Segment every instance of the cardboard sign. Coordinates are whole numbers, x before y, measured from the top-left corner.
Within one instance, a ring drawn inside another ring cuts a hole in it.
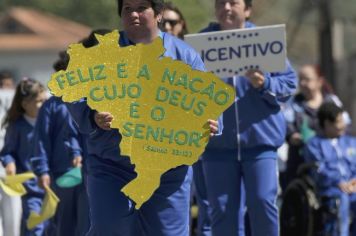
[[[119,36],[118,31],[102,36],[96,36],[99,42],[97,46],[89,48],[85,48],[80,44],[71,45],[69,50],[70,60],[67,70],[58,72],[53,75],[48,85],[53,95],[61,97],[66,102],[73,102],[85,97],[90,108],[99,112],[110,112],[114,117],[111,127],[118,129],[122,136],[120,144],[121,155],[129,156],[137,174],[137,178],[127,184],[122,191],[136,203],[135,207],[139,208],[153,193],[159,187],[161,175],[171,169],[181,165],[191,165],[196,162],[204,150],[209,138],[210,130],[207,119],[217,119],[221,113],[233,103],[235,95],[234,89],[227,85],[212,73],[195,70],[181,61],[175,60],[169,57],[162,57],[165,50],[162,41],[159,37],[150,44],[138,44],[134,46],[121,47],[117,44]]]
[[[185,35],[185,41],[196,49],[201,56],[207,68],[221,78],[231,77],[235,75],[244,75],[248,69],[256,69],[267,72],[275,72],[284,71],[286,67],[285,63],[286,57],[285,25],[276,25],[270,26],[233,30],[211,32],[207,33]]]

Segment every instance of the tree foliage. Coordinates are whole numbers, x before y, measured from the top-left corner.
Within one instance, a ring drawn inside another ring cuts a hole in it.
[[[318,37],[318,29],[320,22],[318,5],[320,1],[329,1],[333,18],[337,20],[341,20],[345,25],[345,49],[348,51],[354,50],[353,40],[356,36],[355,28],[356,20],[356,0],[350,0],[339,1],[335,0],[304,0],[296,1],[274,0],[266,0],[262,1],[254,0],[252,20],[259,25],[280,24],[286,24],[289,47],[289,56],[299,61],[308,58],[309,61],[317,61],[318,49],[317,43]],[[120,20],[117,14],[117,0],[97,0],[93,1],[83,0],[0,0],[0,11],[12,6],[25,6],[51,13],[79,22],[94,28],[106,28],[110,29],[120,27]],[[214,6],[214,0],[170,0],[180,8],[186,19],[190,33],[196,33],[210,22],[215,20],[213,8]]]

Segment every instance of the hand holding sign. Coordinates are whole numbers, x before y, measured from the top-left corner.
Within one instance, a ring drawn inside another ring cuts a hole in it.
[[[246,74],[245,75],[249,80],[253,87],[258,89],[264,86],[265,78],[262,72],[258,70],[255,70],[251,69],[253,70],[248,70]]]
[[[258,27],[252,28],[232,30],[186,35],[184,40],[194,47],[200,54],[207,68],[222,78],[231,77],[235,75],[243,75],[249,70],[254,69],[261,70],[265,72],[271,72],[284,71],[286,66],[285,64],[286,54],[285,31],[285,25],[276,25],[272,26]]]

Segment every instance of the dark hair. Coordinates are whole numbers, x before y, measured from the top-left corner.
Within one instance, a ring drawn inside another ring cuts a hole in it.
[[[69,56],[66,51],[60,51],[59,54],[59,58],[53,65],[54,70],[57,72],[61,70],[66,70],[69,62]]]
[[[146,0],[151,3],[152,9],[154,10],[155,16],[156,16],[160,13],[162,12],[164,3],[164,0]],[[118,14],[121,18],[121,14],[123,6],[123,1],[125,0],[118,0]]]
[[[182,13],[177,6],[173,5],[173,3],[172,2],[168,2],[164,4],[164,12],[165,10],[169,10],[173,11],[178,14],[183,27],[182,28],[181,32],[178,35],[179,38],[183,39],[185,34],[189,33],[188,32],[188,29],[187,24],[184,17]]]
[[[97,45],[99,42],[95,36],[95,34],[104,35],[111,32],[111,30],[107,29],[98,29],[91,31],[91,32],[88,37],[85,38],[80,41],[83,45],[86,49],[87,48]]]
[[[88,48],[96,45],[99,43],[95,36],[95,34],[104,35],[111,32],[111,30],[107,29],[98,29],[91,31],[91,32],[88,37],[85,38],[78,42],[82,43],[85,48]],[[66,51],[60,51],[59,54],[59,58],[53,65],[53,67],[55,71],[66,70],[69,63],[70,58]]]
[[[251,8],[252,6],[252,0],[244,0],[246,7],[247,8]],[[215,4],[216,2],[218,0],[215,0]]]
[[[25,111],[22,106],[22,102],[27,99],[31,100],[32,99],[36,99],[37,96],[41,93],[45,91],[45,87],[39,82],[33,79],[29,78],[23,78],[17,86],[13,100],[10,109],[9,109],[2,125],[4,126],[11,123],[15,122],[19,117],[25,113]]]
[[[319,125],[323,130],[325,127],[325,121],[335,122],[337,118],[338,115],[343,113],[344,110],[340,107],[335,104],[336,103],[331,102],[327,102],[323,104],[322,104],[319,109],[317,113]]]
[[[9,79],[13,81],[14,81],[13,76],[11,73],[12,72],[6,71],[0,71],[0,89],[3,85],[3,81],[7,79]]]
[[[246,6],[248,7],[252,7],[252,0],[244,0]]]

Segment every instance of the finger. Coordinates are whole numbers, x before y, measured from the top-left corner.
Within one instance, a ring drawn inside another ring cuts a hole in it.
[[[208,119],[208,122],[211,124],[216,124],[217,126],[218,122],[216,120]]]
[[[212,125],[210,125],[210,131],[214,133],[215,133],[219,130],[218,129],[216,126]]]
[[[95,113],[95,117],[94,117],[97,122],[103,122],[108,121],[108,122],[112,121],[113,117],[110,113],[104,112],[100,113]]]
[[[111,124],[104,124],[101,128],[105,130],[111,130]]]
[[[103,119],[109,118],[109,117],[113,118],[112,114],[108,112],[101,112],[103,113],[98,113],[99,117]]]
[[[353,187],[349,185],[347,188],[347,190],[349,194],[352,193],[353,188],[351,188]]]
[[[343,192],[348,193],[349,192],[347,187],[345,186],[343,186]]]
[[[114,119],[113,118],[112,116],[108,116],[104,118],[103,121],[106,122],[110,122]]]

